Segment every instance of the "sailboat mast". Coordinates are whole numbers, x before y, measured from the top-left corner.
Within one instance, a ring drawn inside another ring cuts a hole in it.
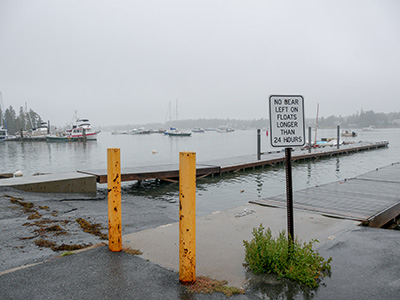
[[[169,120],[171,126],[172,118],[171,103],[171,102],[170,100],[169,103]]]
[[[177,97],[176,104],[176,121],[178,121],[178,99]]]

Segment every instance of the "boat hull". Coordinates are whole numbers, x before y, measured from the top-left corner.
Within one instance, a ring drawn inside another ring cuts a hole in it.
[[[46,136],[46,142],[67,142],[72,140],[65,136]]]

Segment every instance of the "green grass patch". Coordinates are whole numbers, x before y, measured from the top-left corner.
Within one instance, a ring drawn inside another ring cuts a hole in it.
[[[285,231],[280,232],[277,238],[273,238],[269,228],[265,231],[265,227],[261,226],[253,229],[253,239],[250,241],[243,241],[245,249],[245,260],[251,270],[255,273],[275,273],[279,277],[293,280],[310,287],[318,287],[321,276],[325,276],[331,269],[330,265],[332,258],[326,260],[314,249],[314,245],[319,241],[313,239],[311,242],[302,244],[296,239],[292,245],[293,249],[289,256],[289,243]]]

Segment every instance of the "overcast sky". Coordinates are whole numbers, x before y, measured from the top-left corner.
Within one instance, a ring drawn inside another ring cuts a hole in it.
[[[168,0],[0,0],[0,89],[5,107],[13,106],[16,111],[27,102],[28,106],[53,124],[64,125],[72,120],[74,110],[78,110],[78,115],[89,119],[96,126],[167,121],[169,101],[175,111],[175,101],[179,99],[179,119],[208,118],[230,118],[245,119],[268,118],[268,97],[272,94],[304,95],[306,117],[315,117],[319,102],[321,116],[339,115],[346,116],[364,110],[387,113],[400,110],[400,0],[291,1],[245,0]]]

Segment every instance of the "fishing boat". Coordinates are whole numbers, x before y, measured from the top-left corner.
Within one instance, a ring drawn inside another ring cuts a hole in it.
[[[88,119],[76,119],[76,124],[72,126],[72,129],[67,130],[66,133],[67,138],[71,139],[72,140],[97,140],[97,135],[101,132],[99,131],[93,131],[90,124]]]

